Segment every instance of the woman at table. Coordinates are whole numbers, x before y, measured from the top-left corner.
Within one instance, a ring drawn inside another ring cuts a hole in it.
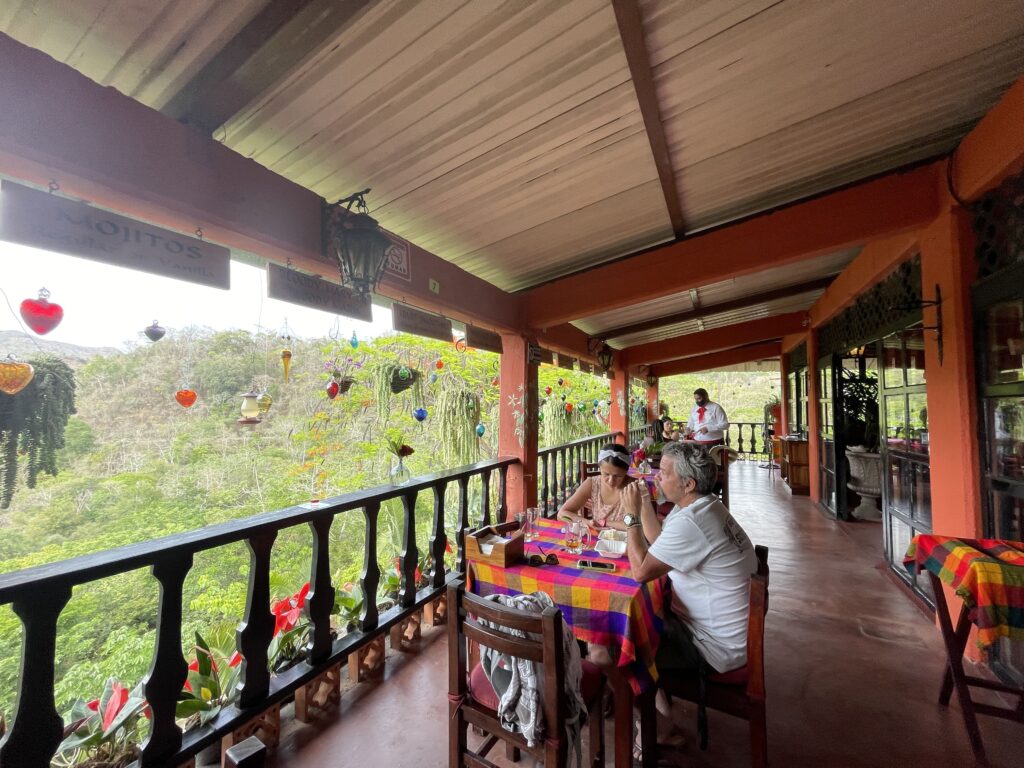
[[[617,444],[607,444],[601,448],[598,455],[599,475],[585,479],[576,491],[562,506],[558,511],[557,518],[564,521],[575,521],[586,520],[583,514],[584,507],[590,502],[593,524],[599,527],[608,527],[625,530],[622,489],[636,480],[627,474],[630,463],[630,454],[624,446]],[[650,500],[646,484],[641,482],[640,487],[642,496]]]

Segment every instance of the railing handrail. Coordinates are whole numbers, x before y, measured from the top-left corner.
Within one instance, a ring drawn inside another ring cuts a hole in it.
[[[623,434],[618,431],[589,436],[539,450],[537,455],[549,454],[556,451],[565,449],[598,440],[605,439],[612,441]]]
[[[20,570],[0,575],[0,605],[12,602],[29,589],[36,589],[52,583],[75,586],[163,562],[172,553],[183,554],[194,553],[249,539],[257,534],[296,526],[324,517],[401,497],[467,476],[512,465],[520,461],[513,457],[503,457],[417,477],[399,486],[382,485],[329,498],[313,506],[297,505],[188,531]]]

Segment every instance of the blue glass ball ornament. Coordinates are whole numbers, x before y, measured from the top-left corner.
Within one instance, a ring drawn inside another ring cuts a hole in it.
[[[354,330],[349,341],[351,348],[354,349],[358,348],[359,344],[359,341]]]
[[[428,410],[422,407],[420,407],[413,410],[412,415],[418,422],[422,422],[426,419],[428,415]]]
[[[432,384],[436,383],[438,379],[438,377],[436,373],[431,373],[429,377],[429,382]]]
[[[596,399],[593,402],[593,404],[595,408],[599,406],[600,405],[600,401]]]
[[[482,437],[485,433],[486,429],[484,423],[478,423],[475,430],[478,437]]]

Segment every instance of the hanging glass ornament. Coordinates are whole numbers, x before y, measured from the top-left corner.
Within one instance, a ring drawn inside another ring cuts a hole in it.
[[[355,331],[353,331],[352,335],[349,341],[350,345],[352,349],[357,349],[359,345],[359,341]]]
[[[455,348],[458,352],[463,353],[467,351],[467,345],[466,341],[464,337],[460,337],[455,343]]]
[[[565,402],[566,398],[566,396],[565,395],[561,395],[560,398],[562,402]]]
[[[577,409],[581,410],[581,411],[585,409],[585,404],[583,403],[578,403],[576,406]]]
[[[596,408],[593,408],[592,411],[592,415],[596,416],[598,412]]]
[[[410,369],[407,366],[403,365],[397,371],[398,378],[403,381],[405,381],[409,379],[411,375]]]
[[[413,410],[412,415],[417,421],[422,423],[428,416],[428,412],[426,408],[420,407]]]
[[[175,398],[179,404],[185,408],[189,408],[197,401],[197,393],[189,388],[184,388],[179,390],[175,394]]]
[[[429,383],[432,384],[436,383],[438,379],[438,377],[436,373],[431,373],[429,376]]]
[[[553,392],[552,387],[548,386],[546,386],[544,390],[544,391],[546,395],[549,395]]]
[[[292,352],[288,349],[284,349],[281,353],[284,375],[284,380],[287,384],[289,380],[289,376],[292,354]]]
[[[629,401],[630,405],[634,405],[636,401],[634,400],[636,399],[631,397]]]
[[[61,306],[47,301],[51,293],[44,287],[39,290],[37,299],[25,299],[20,306],[20,313],[26,324],[38,335],[45,335],[54,329],[61,321],[63,317],[63,310]]]
[[[326,393],[329,399],[334,400],[338,396],[340,388],[337,380],[331,380],[326,388]]]
[[[439,359],[435,362],[435,367],[439,370],[443,369],[444,365],[444,364],[443,360]]]
[[[0,363],[0,391],[10,395],[15,395],[26,387],[32,380],[34,376],[34,369],[30,364],[17,362],[12,359]]]
[[[257,404],[259,408],[259,415],[263,416],[267,414],[271,408],[273,401],[271,396],[268,392],[264,392],[257,398]]]
[[[485,433],[486,429],[484,423],[478,423],[475,430],[478,437],[483,437]]]
[[[255,390],[252,390],[242,395],[242,402],[240,408],[241,417],[237,420],[237,424],[248,425],[260,424],[258,400],[259,396]]]
[[[574,407],[572,403],[566,403],[565,408],[567,413],[571,414],[573,411]]]
[[[538,420],[539,422],[543,422],[544,420],[544,416],[543,412],[539,412],[541,413],[538,413]]]
[[[491,385],[494,387],[498,387],[500,383],[500,381],[499,377],[495,376],[496,377],[493,377],[491,381]]]
[[[596,399],[593,402],[593,406],[596,407],[597,407],[600,405],[600,401]]]
[[[560,378],[557,379],[557,383],[559,387],[564,386],[564,379],[560,377]]]
[[[150,340],[154,342],[158,341],[164,337],[166,330],[158,324],[158,320],[154,320],[152,324],[144,329],[144,333]]]

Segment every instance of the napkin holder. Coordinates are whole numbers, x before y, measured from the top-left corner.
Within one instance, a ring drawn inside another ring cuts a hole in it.
[[[524,556],[524,533],[516,521],[496,525],[486,526],[467,534],[465,538],[465,551],[467,559],[500,567],[508,567],[522,560]]]

